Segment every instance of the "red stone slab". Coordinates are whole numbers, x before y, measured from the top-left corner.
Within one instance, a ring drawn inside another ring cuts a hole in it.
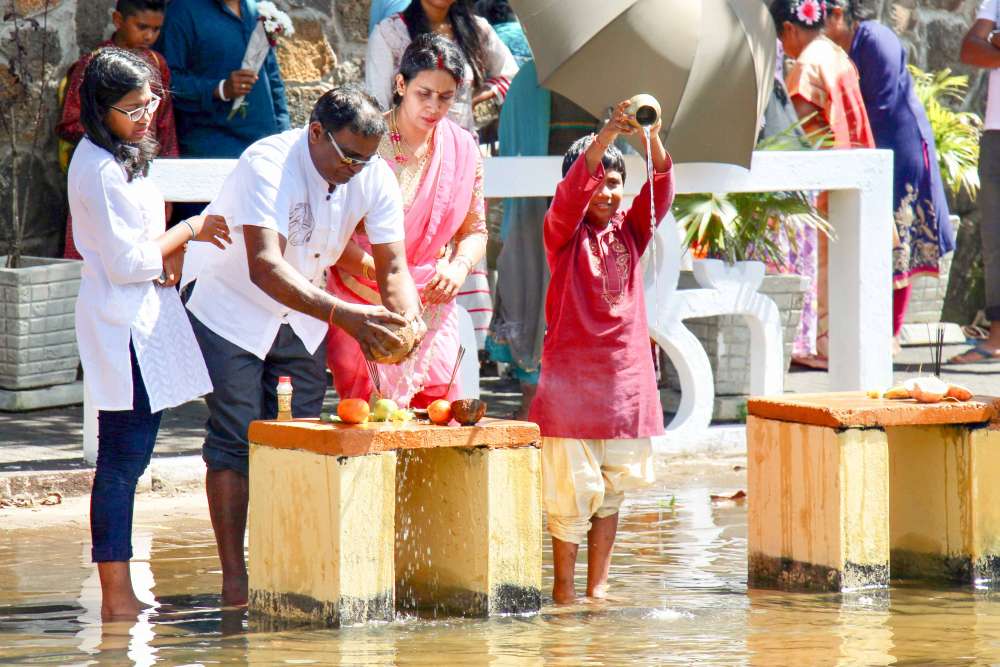
[[[834,428],[922,425],[969,424],[992,422],[1000,413],[1000,399],[992,397],[975,397],[971,401],[960,403],[950,401],[933,404],[923,404],[911,399],[901,400],[871,399],[863,391],[819,394],[792,394],[774,397],[750,398],[747,405],[748,414],[759,418]]]
[[[484,447],[495,449],[537,446],[540,441],[539,428],[535,423],[509,420],[485,419],[474,426],[439,426],[422,423],[372,423],[357,425],[322,422],[312,419],[285,421],[255,421],[250,424],[248,440],[253,444],[276,448],[305,450],[331,456],[356,456],[393,450],[441,447]]]

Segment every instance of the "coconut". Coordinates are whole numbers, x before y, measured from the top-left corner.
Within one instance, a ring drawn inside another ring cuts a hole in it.
[[[935,377],[926,377],[916,379],[913,383],[912,395],[914,399],[921,403],[937,403],[943,400],[949,389],[948,384]]]
[[[409,356],[415,345],[416,341],[416,336],[413,327],[409,324],[402,325],[388,324],[384,326],[392,333],[401,339],[403,343],[402,346],[390,351],[389,355],[380,356],[373,350],[373,358],[377,363],[391,365],[399,363]]]

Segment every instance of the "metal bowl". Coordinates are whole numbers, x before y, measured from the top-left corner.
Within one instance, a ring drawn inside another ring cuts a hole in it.
[[[470,426],[475,424],[483,418],[487,410],[487,406],[486,402],[478,399],[460,399],[452,402],[451,406],[453,418],[460,424],[464,426]]]

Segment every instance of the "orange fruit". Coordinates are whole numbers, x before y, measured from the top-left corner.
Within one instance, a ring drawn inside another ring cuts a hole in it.
[[[451,405],[447,400],[439,399],[432,402],[427,409],[429,419],[435,424],[440,425],[446,425],[451,421],[452,417]]]
[[[369,404],[364,399],[349,398],[340,401],[337,407],[337,412],[338,416],[343,422],[351,424],[359,424],[367,422],[370,412]]]

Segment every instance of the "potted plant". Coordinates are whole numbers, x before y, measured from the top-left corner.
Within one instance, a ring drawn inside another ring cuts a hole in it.
[[[959,103],[965,100],[968,87],[968,76],[954,75],[948,67],[933,74],[910,64],[910,71],[913,77],[915,94],[925,109],[935,139],[938,166],[952,202],[966,199],[974,201],[980,186],[978,171],[980,138],[983,128],[982,120],[976,113],[957,111],[948,106],[948,102]],[[913,288],[902,334],[904,342],[921,340],[920,336],[927,336],[926,326],[915,327],[913,336],[905,324],[923,325],[940,322],[948,288],[953,254],[941,257],[939,276],[923,274],[912,277]],[[950,218],[957,235],[961,220],[959,216],[953,214]],[[952,325],[960,343],[964,337],[956,326]]]
[[[76,382],[79,360],[74,327],[74,304],[80,280],[80,261],[26,256],[24,252],[25,232],[37,213],[37,189],[44,167],[39,158],[51,143],[51,116],[55,110],[54,69],[47,31],[51,0],[44,0],[44,5],[32,14],[19,14],[16,2],[7,4],[0,30],[0,117],[0,134],[5,140],[0,148],[0,189],[5,192],[5,211],[0,212],[0,291],[4,325],[0,332],[0,409],[24,409],[79,402],[83,396],[79,384],[53,389],[47,388]]]
[[[800,192],[772,192],[768,193],[705,193],[676,196],[672,211],[684,235],[684,245],[702,265],[699,269],[717,281],[745,281],[752,276],[756,282],[746,287],[773,298],[782,317],[786,369],[791,360],[791,348],[800,324],[805,293],[810,283],[808,278],[780,271],[787,265],[788,251],[796,248],[796,240],[803,229],[812,229],[831,236],[831,228],[819,214],[809,194]],[[687,320],[686,325],[701,341],[713,367],[716,399],[715,419],[737,419],[743,396],[749,395],[749,332],[741,316],[716,316]],[[761,142],[757,150],[795,150],[820,146],[829,139],[825,136],[800,136],[801,122],[782,133]],[[663,377],[669,390],[680,391],[679,379],[670,364],[665,362]],[[692,271],[681,271],[678,289],[695,289],[699,287]],[[765,268],[773,269],[766,276]]]

